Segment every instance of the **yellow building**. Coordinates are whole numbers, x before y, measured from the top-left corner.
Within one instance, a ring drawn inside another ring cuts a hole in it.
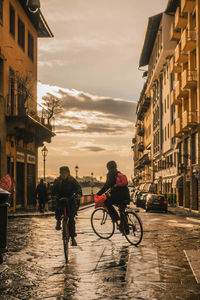
[[[149,97],[152,106],[151,157],[152,159],[153,181],[156,186],[157,191],[165,194],[169,197],[176,194],[176,205],[195,212],[200,212],[200,187],[199,183],[200,157],[200,132],[199,128],[200,122],[200,33],[198,29],[200,28],[200,4],[199,0],[168,0],[165,12],[149,18],[146,34],[139,64],[140,67],[148,66],[145,93]],[[138,126],[140,117],[139,113],[142,109],[142,103],[139,99],[138,105],[136,126]],[[140,173],[140,183],[145,181],[145,175]],[[145,121],[147,110],[143,117]],[[136,174],[137,162],[134,169]],[[134,151],[136,151],[136,145],[134,144]],[[134,142],[138,139],[137,134]]]
[[[45,110],[38,109],[37,100],[37,39],[53,36],[41,12],[39,7],[31,7],[31,2],[37,2],[39,6],[39,1],[12,0],[0,1],[0,178],[9,172],[15,183],[15,188],[10,209],[15,211],[18,208],[25,208],[34,206],[35,198],[34,192],[37,179],[37,164],[38,160],[37,155],[38,147],[41,147],[45,141],[49,143],[54,135],[48,114]]]

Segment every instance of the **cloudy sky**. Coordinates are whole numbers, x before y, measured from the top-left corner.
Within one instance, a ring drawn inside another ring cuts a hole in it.
[[[131,148],[131,140],[134,135],[135,109],[144,81],[142,77],[142,71],[138,70],[139,59],[144,39],[148,17],[164,11],[168,0],[57,0],[55,5],[55,0],[41,0],[41,10],[54,35],[53,39],[40,39],[38,46],[38,98],[40,103],[44,95],[51,93],[61,99],[63,111],[56,116],[56,137],[52,138],[52,143],[46,145],[49,151],[46,166],[47,174],[57,176],[59,167],[66,164],[70,167],[72,175],[75,175],[74,166],[79,165],[79,176],[90,175],[92,171],[96,177],[104,176],[106,172],[105,163],[110,160],[116,160],[120,170],[126,173],[130,180],[133,167],[133,160]],[[43,175],[42,156],[39,148],[39,175]]]

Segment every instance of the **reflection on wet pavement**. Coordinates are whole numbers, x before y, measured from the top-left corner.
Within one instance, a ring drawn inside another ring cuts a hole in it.
[[[168,300],[181,299],[195,300],[200,298],[200,291],[183,250],[199,249],[200,243],[198,239],[200,231],[198,226],[190,227],[188,221],[180,220],[171,215],[141,213],[145,231],[143,243],[138,247],[130,246],[123,236],[117,231],[110,240],[99,239],[93,232],[90,225],[90,216],[92,210],[80,212],[77,220],[78,238],[78,247],[70,247],[70,255],[69,264],[65,265],[62,245],[61,232],[55,231],[55,217],[24,219],[9,219],[9,227],[8,238],[9,252],[5,254],[5,262],[0,267],[0,300],[33,299],[67,300],[114,299],[164,299]]]

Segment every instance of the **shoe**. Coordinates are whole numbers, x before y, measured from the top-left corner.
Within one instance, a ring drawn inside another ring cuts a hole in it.
[[[73,246],[77,246],[77,243],[74,237],[72,238],[71,239],[71,245]]]
[[[62,221],[58,220],[57,219],[56,230],[61,230],[61,222]]]

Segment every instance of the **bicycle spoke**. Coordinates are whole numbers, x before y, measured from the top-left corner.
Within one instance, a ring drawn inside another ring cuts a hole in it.
[[[109,215],[105,209],[103,208],[98,208],[92,213],[91,218],[91,223],[93,230],[97,236],[98,236],[101,238],[106,239],[110,238],[113,234],[115,229],[114,224],[111,219]]]
[[[143,236],[143,229],[141,221],[139,217],[133,212],[126,212],[127,219],[128,223],[128,231],[124,230],[124,234],[128,242],[135,246],[139,244],[142,240]]]

